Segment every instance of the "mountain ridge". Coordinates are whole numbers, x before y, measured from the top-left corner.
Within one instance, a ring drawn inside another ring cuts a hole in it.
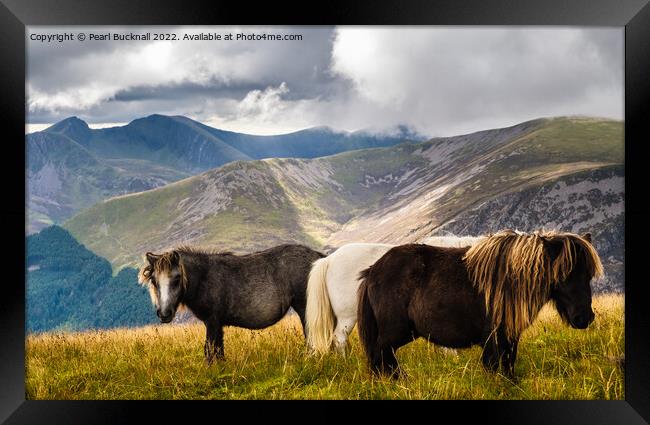
[[[331,129],[308,129],[277,136],[256,136],[216,129],[182,116],[151,115],[136,119],[123,126],[95,129],[91,129],[86,122],[76,117],[69,117],[41,131],[26,135],[26,171],[30,193],[39,194],[37,199],[29,199],[27,203],[29,213],[27,233],[31,233],[53,223],[60,223],[78,211],[103,199],[118,195],[152,189],[236,160],[248,160],[279,156],[294,157],[315,157],[352,149],[359,149],[374,145],[388,146],[403,142],[398,137],[338,132]],[[65,161],[65,155],[75,157],[86,156],[85,164],[70,164]],[[59,191],[52,191],[52,187],[59,187]],[[48,180],[56,182],[54,186]]]
[[[520,194],[538,191],[550,184],[563,184],[564,192],[555,193],[556,200],[541,195],[537,203],[548,203],[559,211],[570,210],[567,185],[575,177],[596,179],[593,200],[582,198],[580,202],[593,202],[589,208],[618,218],[623,213],[623,152],[622,123],[617,121],[568,118],[533,120],[516,126],[448,138],[438,138],[419,143],[405,143],[386,148],[356,150],[314,159],[274,158],[257,161],[237,161],[158,189],[102,202],[82,212],[63,224],[66,229],[118,268],[137,264],[142,251],[167,249],[177,243],[203,244],[240,252],[248,252],[285,242],[304,243],[318,249],[328,249],[352,241],[403,243],[418,241],[438,232],[451,231],[451,224],[467,216],[468,211],[483,210],[493,201],[523,202]],[[582,230],[578,217],[587,216],[580,212],[575,219],[561,221],[561,231]],[[538,220],[522,230],[527,231],[542,227],[554,217],[536,211]],[[613,256],[622,260],[623,245],[610,235],[607,243],[614,244]],[[491,222],[484,221],[484,225],[471,228],[475,232],[492,231]],[[617,198],[610,206],[601,203],[608,197]],[[621,284],[619,275],[613,277],[612,287]],[[594,237],[608,232],[602,227]],[[509,224],[508,220],[499,222],[500,227]]]

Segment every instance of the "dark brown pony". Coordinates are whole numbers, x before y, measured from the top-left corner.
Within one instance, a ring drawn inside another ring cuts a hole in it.
[[[360,274],[358,326],[361,341],[373,372],[397,376],[399,371],[395,350],[420,336],[433,343],[450,348],[466,348],[476,344],[483,345],[482,363],[490,370],[497,371],[501,366],[507,376],[513,377],[519,336],[534,320],[544,304],[552,299],[563,320],[575,328],[584,329],[595,319],[591,304],[590,280],[603,274],[602,266],[588,233],[582,236],[570,233],[540,232],[529,234],[506,230],[490,236],[472,247],[446,248],[423,245],[403,245],[391,249],[374,264]]]

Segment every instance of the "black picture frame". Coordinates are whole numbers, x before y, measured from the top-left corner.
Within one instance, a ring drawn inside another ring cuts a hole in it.
[[[520,401],[415,403],[409,406],[377,403],[340,407],[307,407],[318,411],[289,417],[287,410],[298,411],[283,404],[254,409],[234,404],[238,420],[269,419],[339,422],[344,408],[353,407],[368,415],[419,411],[431,420],[460,422],[473,417],[483,423],[578,424],[650,424],[650,309],[645,305],[650,301],[646,271],[650,251],[645,232],[650,215],[646,171],[650,114],[650,9],[647,0],[573,0],[569,1],[501,0],[434,0],[369,2],[333,1],[320,3],[302,2],[296,4],[269,2],[254,5],[243,1],[114,0],[110,1],[56,0],[0,0],[0,115],[5,121],[3,128],[3,188],[0,206],[0,222],[3,226],[5,274],[0,295],[0,420],[9,423],[118,423],[141,421],[139,414],[145,415],[147,422],[168,422],[197,413],[208,415],[216,421],[229,404],[173,402],[169,403],[138,403],[119,401],[25,401],[25,319],[24,262],[25,186],[18,177],[24,170],[24,146],[25,104],[25,25],[85,25],[120,24],[127,25],[196,24],[379,25],[555,25],[610,26],[625,28],[625,239],[626,290],[625,297],[625,345],[626,361],[624,401]]]

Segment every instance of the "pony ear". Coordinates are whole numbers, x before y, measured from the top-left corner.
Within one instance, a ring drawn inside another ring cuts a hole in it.
[[[152,264],[153,264],[158,257],[161,257],[158,255],[154,254],[151,252],[147,252],[145,255],[148,262]]]
[[[588,232],[583,235],[582,236],[583,239],[590,243],[592,243],[592,237],[591,233]]]
[[[552,263],[560,254],[564,245],[561,239],[542,237],[543,245],[544,243],[544,248],[547,252]]]
[[[172,263],[177,264],[178,264],[180,257],[177,251],[172,251],[171,256]]]
[[[148,277],[148,266],[144,266],[139,270],[138,275],[138,283],[143,286],[148,283],[149,278]]]

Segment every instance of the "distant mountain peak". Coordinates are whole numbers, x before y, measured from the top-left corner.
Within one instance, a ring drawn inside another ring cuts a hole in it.
[[[391,137],[405,140],[420,141],[427,140],[429,137],[418,132],[416,128],[408,124],[401,123],[388,127],[371,127],[362,129],[354,132],[353,134],[361,135],[362,134],[370,135],[378,137]]]
[[[48,131],[55,131],[60,132],[60,130],[73,127],[76,128],[84,128],[88,129],[89,127],[87,123],[83,120],[75,116],[71,116],[60,121],[47,128]]]
[[[146,122],[158,122],[163,121],[172,120],[172,117],[170,116],[159,114],[152,114],[147,116],[134,119],[127,124],[127,126],[128,126],[139,123]]]
[[[171,120],[177,117],[188,118],[184,116],[173,116],[155,113],[142,118],[142,119],[159,120]]]
[[[72,116],[56,123],[46,129],[47,132],[62,134],[78,142],[85,143],[91,136],[91,130],[86,122],[76,116]]]
[[[332,133],[341,133],[341,131],[339,131],[329,126],[325,125],[319,125],[321,126],[316,126],[307,128],[306,130],[311,131],[325,132]]]

